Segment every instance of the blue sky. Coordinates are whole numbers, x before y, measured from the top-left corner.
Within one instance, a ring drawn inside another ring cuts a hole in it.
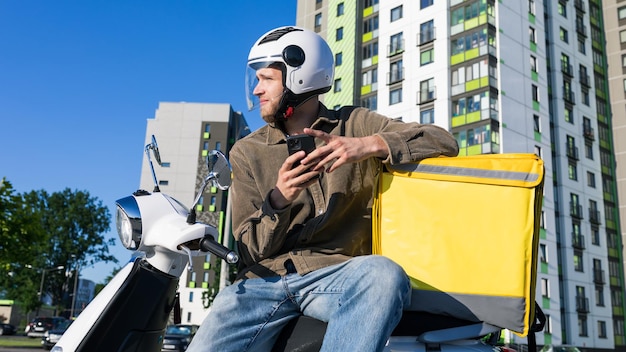
[[[18,193],[42,189],[51,193],[65,189],[85,190],[98,199],[114,213],[114,201],[134,191],[139,184],[146,120],[153,117],[159,102],[186,102],[231,103],[235,111],[242,111],[253,130],[263,125],[257,111],[247,112],[244,91],[244,73],[248,50],[257,38],[267,31],[278,26],[295,24],[296,0],[259,1],[89,0],[0,0],[0,178],[7,177]],[[82,277],[101,283],[116,265],[101,265],[81,270]],[[118,243],[109,250],[123,263],[131,254]],[[104,236],[118,239],[111,222],[111,230]]]

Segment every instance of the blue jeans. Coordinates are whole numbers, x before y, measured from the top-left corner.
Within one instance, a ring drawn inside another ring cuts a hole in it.
[[[370,255],[356,257],[340,264],[320,269],[305,275],[293,274],[268,278],[243,280],[225,288],[216,296],[210,311],[188,348],[187,352],[210,351],[270,351],[282,328],[291,319],[301,314],[329,322],[321,351],[381,351],[401,317],[403,308],[410,302],[410,285],[408,277],[401,267],[383,256]]]

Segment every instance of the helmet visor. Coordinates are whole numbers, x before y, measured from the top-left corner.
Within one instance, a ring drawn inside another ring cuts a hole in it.
[[[254,95],[254,91],[258,83],[258,79],[256,75],[256,69],[251,67],[252,66],[248,65],[246,67],[245,80],[246,98],[249,112],[256,108],[260,105],[260,101],[258,97]]]

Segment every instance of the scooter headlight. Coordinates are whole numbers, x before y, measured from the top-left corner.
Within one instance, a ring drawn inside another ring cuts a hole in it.
[[[134,197],[131,196],[123,198],[116,201],[117,208],[116,213],[116,223],[117,231],[123,246],[128,249],[134,250],[138,248],[141,242],[142,236],[141,218],[138,205]]]

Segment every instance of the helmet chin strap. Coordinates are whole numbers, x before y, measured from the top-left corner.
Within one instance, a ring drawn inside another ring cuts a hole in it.
[[[285,88],[281,96],[279,104],[278,109],[275,115],[275,120],[283,122],[290,118],[293,114],[296,107],[303,103],[305,101],[300,101],[291,91]]]

